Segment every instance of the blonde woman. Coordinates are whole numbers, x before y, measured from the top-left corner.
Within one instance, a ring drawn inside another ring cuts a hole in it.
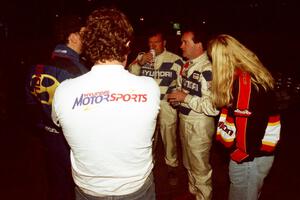
[[[274,157],[273,153],[280,136],[280,119],[274,102],[275,98],[273,93],[274,81],[269,71],[263,65],[255,54],[234,38],[228,35],[222,34],[211,40],[208,46],[208,53],[212,61],[212,71],[213,75],[212,84],[212,97],[214,105],[221,109],[221,113],[217,130],[217,140],[221,141],[225,146],[231,149],[229,169],[230,183],[229,200],[239,200],[243,199],[247,200],[258,199],[260,194],[264,179],[267,175],[273,163]]]

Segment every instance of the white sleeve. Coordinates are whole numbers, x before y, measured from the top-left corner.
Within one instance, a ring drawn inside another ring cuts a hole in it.
[[[201,92],[202,96],[201,97],[194,95],[187,95],[184,101],[192,110],[199,113],[203,113],[209,116],[215,116],[219,114],[219,112],[215,107],[212,102],[211,95],[211,78],[206,78],[212,76],[210,75],[206,76],[202,74],[208,73],[206,74],[211,74],[211,70],[209,69],[205,69],[202,73],[200,77],[201,87]]]
[[[138,63],[138,60],[140,60],[142,56],[144,53],[145,52],[140,52],[142,53],[139,53],[137,57],[133,62],[129,64],[128,69],[129,72],[133,74],[138,76],[140,75],[141,67]]]
[[[51,115],[53,123],[59,127],[60,127],[59,120],[58,121],[57,109],[56,104],[57,100],[56,102],[57,94],[57,89],[59,88],[57,88],[54,94],[53,100],[52,103],[52,108]]]

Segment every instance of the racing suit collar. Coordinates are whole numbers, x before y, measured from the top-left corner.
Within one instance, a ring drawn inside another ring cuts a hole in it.
[[[209,59],[206,50],[203,54],[191,60],[186,61],[190,63],[189,66],[190,64],[190,66],[194,64],[192,63],[202,63],[207,62],[208,58]]]
[[[160,57],[164,55],[166,51],[166,48],[162,51],[163,52],[158,55],[155,57]]]
[[[58,44],[55,48],[53,52],[52,53],[52,57],[62,57],[71,59],[77,62],[81,61],[80,60],[79,54],[72,49],[67,46],[64,44]]]

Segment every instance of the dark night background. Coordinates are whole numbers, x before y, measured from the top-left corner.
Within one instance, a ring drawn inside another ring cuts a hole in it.
[[[201,25],[205,22],[205,26],[213,33],[228,33],[238,37],[243,42],[251,49],[256,52],[263,61],[266,60],[266,66],[278,69],[288,67],[292,71],[293,65],[289,62],[294,62],[296,58],[295,50],[299,42],[298,35],[300,31],[298,30],[299,22],[299,8],[294,0],[209,0],[205,1],[201,0],[154,0],[148,1],[126,0],[29,0],[25,1],[9,0],[5,0],[1,2],[0,19],[1,42],[7,49],[3,52],[15,58],[19,57],[25,63],[33,61],[45,51],[49,51],[46,45],[51,45],[51,27],[55,22],[56,16],[75,13],[84,17],[92,10],[101,5],[114,5],[126,13],[134,26],[137,37],[141,35],[144,27],[148,27],[155,23],[163,23],[167,26],[171,27],[173,22],[178,22],[182,25],[192,22]],[[142,16],[146,19],[142,22],[138,19]]]
[[[269,179],[269,186],[270,194],[265,199],[297,199],[294,195],[300,187],[299,178],[299,165],[295,165],[299,151],[297,141],[300,141],[296,118],[299,114],[300,76],[299,56],[300,38],[299,22],[300,16],[300,9],[296,0],[172,0],[39,0],[2,0],[0,4],[0,134],[1,138],[0,149],[2,154],[0,172],[1,181],[4,187],[0,187],[12,197],[3,199],[16,199],[12,196],[18,196],[18,191],[28,194],[26,190],[31,188],[30,184],[39,179],[39,171],[32,174],[30,169],[35,169],[35,163],[30,159],[35,159],[37,148],[30,149],[30,137],[26,130],[26,118],[29,117],[24,108],[24,81],[28,66],[41,62],[48,58],[54,46],[51,29],[58,15],[77,14],[85,17],[93,10],[99,6],[106,5],[114,5],[127,14],[135,29],[135,39],[130,58],[134,58],[139,50],[146,48],[146,42],[143,32],[146,28],[158,23],[165,25],[169,29],[167,48],[181,55],[179,48],[180,36],[175,36],[175,30],[171,28],[174,22],[183,25],[191,23],[206,27],[212,34],[225,33],[233,35],[250,49],[254,51],[276,78],[280,89],[278,95],[284,123],[282,141],[278,155],[280,160],[273,170],[273,174],[283,174]],[[140,17],[144,17],[144,21],[140,21]]]
[[[295,69],[299,75],[296,59],[298,53],[297,48],[299,44],[299,8],[295,0],[205,0],[151,0],[147,1],[127,0],[29,0],[25,1],[17,0],[5,0],[1,2],[0,13],[0,22],[1,62],[6,62],[1,69],[2,73],[21,71],[28,65],[38,62],[48,56],[54,45],[51,39],[51,29],[57,16],[68,14],[77,14],[84,17],[97,7],[103,5],[114,5],[126,13],[129,17],[135,29],[136,37],[131,56],[135,57],[136,52],[145,46],[145,42],[142,34],[145,27],[151,27],[153,24],[162,23],[171,30],[170,35],[171,41],[174,41],[175,32],[172,34],[172,23],[176,22],[182,25],[193,22],[194,24],[205,25],[208,30],[212,33],[228,33],[234,36],[256,53],[266,66],[272,71],[284,71],[295,76]],[[179,37],[175,37],[175,42],[169,42],[169,47],[171,50],[181,54],[178,47]],[[139,20],[141,16],[145,18],[144,22]]]

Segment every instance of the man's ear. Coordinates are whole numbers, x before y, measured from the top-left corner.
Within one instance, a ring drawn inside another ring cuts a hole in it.
[[[166,47],[166,43],[167,43],[165,39],[163,42],[164,47]]]
[[[79,36],[80,37],[77,33],[71,33],[68,38],[68,42],[71,44],[77,44],[79,40]]]
[[[201,48],[203,49],[203,43],[201,42],[199,42]]]
[[[197,45],[199,48],[203,49],[203,45],[202,42],[199,42],[194,44]]]
[[[68,38],[68,41],[67,46],[75,51],[80,54],[81,52],[82,45],[81,40],[80,34],[78,33],[71,33]]]

